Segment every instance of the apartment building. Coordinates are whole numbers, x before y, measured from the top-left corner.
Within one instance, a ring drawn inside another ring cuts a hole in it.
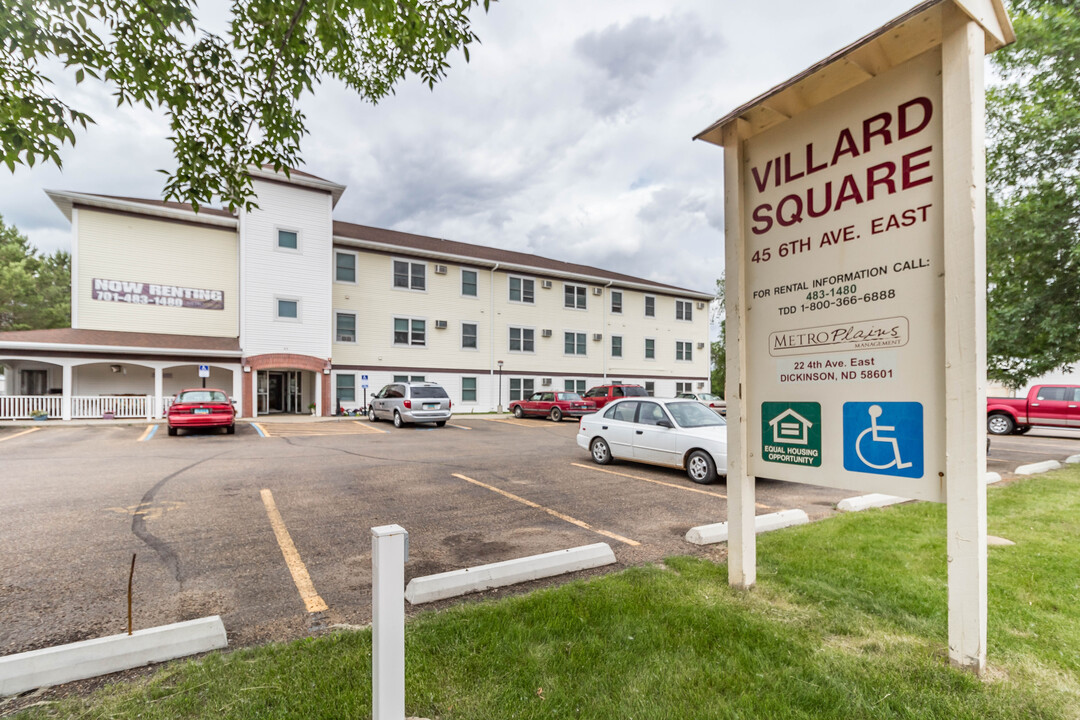
[[[584,389],[608,382],[639,383],[660,396],[705,388],[709,374],[709,293],[674,287],[601,269],[494,248],[335,221],[333,211],[346,187],[305,173],[251,170],[259,208],[236,214],[157,200],[54,191],[48,194],[72,224],[72,328],[0,333],[0,361],[8,381],[0,402],[0,419],[26,416],[35,407],[57,417],[159,417],[176,391],[204,383],[233,393],[244,417],[312,411],[322,415],[363,405],[365,397],[391,381],[424,379],[444,384],[459,412],[486,412],[542,389]]]

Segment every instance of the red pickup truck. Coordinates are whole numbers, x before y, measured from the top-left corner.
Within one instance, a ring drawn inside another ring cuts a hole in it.
[[[987,398],[987,429],[990,434],[1003,435],[1014,433],[1023,434],[1035,426],[1080,428],[1080,386],[1072,385],[1037,385],[1030,390],[1026,398]]]

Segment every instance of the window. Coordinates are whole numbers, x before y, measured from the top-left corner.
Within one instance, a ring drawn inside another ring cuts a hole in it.
[[[350,252],[335,252],[335,280],[339,282],[356,284],[357,280],[357,255]]]
[[[655,396],[655,381],[645,381],[644,385],[646,392],[648,396]]]
[[[622,357],[622,336],[611,336],[611,353],[612,357]]]
[[[510,400],[521,400],[534,394],[534,379],[510,378]]]
[[[338,374],[336,378],[336,394],[338,402],[355,402],[355,374]]]
[[[399,345],[422,346],[426,346],[426,321],[421,319],[403,318],[394,318],[394,344]]]
[[[586,333],[564,332],[564,354],[573,355],[586,355]]]
[[[299,235],[297,231],[282,230],[278,230],[277,246],[279,249],[292,250],[298,250],[298,243]]]
[[[535,347],[534,341],[535,335],[535,330],[531,328],[509,327],[509,351],[514,352],[535,352]]]
[[[639,402],[631,401],[627,401],[613,405],[613,409],[605,413],[605,417],[618,421],[634,423]]]
[[[655,303],[656,299],[654,296],[650,296],[646,295],[644,299],[645,299],[645,317],[655,317]]]
[[[276,298],[276,318],[284,320],[299,320],[299,300],[294,299]]]
[[[473,323],[461,323],[462,332],[461,347],[464,349],[477,349],[477,324]]]
[[[477,271],[461,269],[461,296],[477,297],[477,289],[478,275]]]
[[[1062,401],[1066,400],[1066,392],[1071,401],[1073,394],[1071,390],[1063,387],[1043,387],[1038,393],[1037,400],[1044,401]]]
[[[574,309],[587,309],[587,292],[588,288],[586,286],[576,285],[564,284],[564,307]]]
[[[621,314],[623,310],[623,293],[620,291],[611,290],[611,312],[614,314]]]
[[[335,332],[336,338],[336,342],[343,343],[356,343],[356,315],[352,313],[342,313],[340,312],[335,314],[335,324],[336,328]]]
[[[692,301],[675,300],[676,314],[676,319],[679,320],[692,321]]]
[[[419,382],[426,382],[425,376],[416,376],[400,375],[396,375],[392,377],[394,383]]]
[[[393,264],[394,277],[393,278],[393,287],[398,288],[416,290],[422,291],[426,290],[426,263],[413,263],[405,261],[395,260]]]
[[[651,338],[645,338],[645,359],[655,359],[655,339]]]
[[[676,341],[676,361],[692,361],[692,343],[685,341]]]
[[[534,303],[535,295],[535,280],[513,276],[509,276],[509,300],[513,302],[529,303],[530,304]]]
[[[667,416],[659,404],[651,402],[641,402],[637,421],[639,424],[652,425],[658,425],[660,421],[668,420]]]
[[[462,377],[462,393],[461,398],[462,402],[476,402],[477,398],[477,377]]]
[[[676,396],[680,393],[692,393],[692,382],[676,382]]]
[[[582,396],[586,391],[586,380],[580,380],[566,379],[564,382],[564,387],[566,392],[575,392]]]

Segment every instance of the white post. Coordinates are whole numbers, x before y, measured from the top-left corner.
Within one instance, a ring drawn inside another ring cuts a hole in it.
[[[950,662],[981,675],[986,668],[987,613],[987,535],[985,473],[986,350],[985,337],[986,310],[984,76],[985,33],[980,26],[950,3],[944,7],[942,61],[943,71],[945,327],[945,402],[948,589],[948,633]]]
[[[747,366],[746,335],[745,227],[743,209],[744,201],[740,179],[745,157],[744,141],[748,133],[748,124],[742,119],[724,129],[725,245],[725,289],[727,332],[727,430],[728,472],[727,478],[728,502],[728,577],[730,585],[744,589],[753,587],[756,582],[755,478],[748,475],[747,416],[742,380]]]
[[[153,420],[155,415],[154,410],[155,405],[153,396],[147,394],[146,399],[146,406],[145,410],[147,419],[149,421]]]
[[[163,371],[161,367],[154,368],[154,391],[152,417],[157,420],[163,416]]]
[[[315,406],[315,414],[317,417],[322,415],[322,405],[323,383],[327,380],[322,371],[316,371],[315,374],[316,378],[315,387],[315,396],[314,400]]]
[[[243,402],[244,395],[243,388],[243,378],[244,374],[241,367],[237,366],[232,369],[232,397],[236,402],[238,414],[242,413],[244,405]]]
[[[396,524],[372,528],[372,696],[373,720],[405,720],[404,600],[404,564],[407,558],[407,530]]]
[[[65,364],[62,367],[62,387],[61,410],[61,419],[69,422],[72,418],[72,399],[73,369],[71,365]]]

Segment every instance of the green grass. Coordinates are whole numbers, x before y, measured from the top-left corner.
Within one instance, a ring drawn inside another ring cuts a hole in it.
[[[434,719],[571,718],[649,719],[716,718],[1080,718],[1080,467],[989,490],[989,532],[1016,541],[1015,547],[989,549],[989,673],[981,680],[946,663],[945,506],[922,503],[840,517],[758,537],[759,586],[750,593],[728,588],[725,566],[687,557],[491,603],[471,603],[411,620],[407,633],[407,706],[410,714]],[[29,710],[26,717],[131,718],[370,718],[370,632],[341,632],[314,639],[242,650],[171,665],[148,680],[110,686],[93,696]]]

